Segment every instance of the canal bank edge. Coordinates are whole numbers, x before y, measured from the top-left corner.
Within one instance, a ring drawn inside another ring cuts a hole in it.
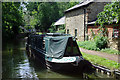
[[[119,80],[120,76],[120,71],[117,69],[113,69],[115,68],[111,69],[107,67],[105,66],[107,65],[102,65],[90,60],[91,59],[89,59],[90,54],[84,53],[82,52],[83,57],[92,63],[93,67],[97,70],[96,71],[107,74],[109,77],[110,75],[115,77],[117,79],[118,78]],[[92,57],[95,56],[97,55],[91,55]],[[89,56],[86,57],[86,55],[89,55]],[[98,55],[97,59],[99,57]],[[92,58],[92,59],[93,59],[94,58]],[[104,58],[103,57],[103,59],[104,59]],[[107,60],[107,59],[106,58],[106,60]],[[119,63],[119,65],[120,65],[120,64]]]

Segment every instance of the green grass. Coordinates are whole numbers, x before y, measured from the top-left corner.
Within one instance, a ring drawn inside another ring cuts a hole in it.
[[[99,51],[99,48],[96,47],[96,43],[93,41],[83,41],[81,42],[77,41],[78,46],[89,50],[94,50]]]
[[[103,58],[95,55],[85,54],[87,53],[82,53],[83,57],[87,60],[94,63],[95,64],[101,65],[110,69],[118,69],[120,67],[120,63],[118,63],[114,61]]]
[[[120,51],[114,49],[108,48],[102,49],[100,50],[97,46],[96,48],[96,44],[95,41],[83,41],[81,42],[77,41],[78,46],[85,49],[99,51],[104,52],[110,54],[120,54]]]
[[[101,52],[109,53],[110,54],[120,54],[120,52],[117,50],[109,48],[104,48],[106,49],[102,49]]]

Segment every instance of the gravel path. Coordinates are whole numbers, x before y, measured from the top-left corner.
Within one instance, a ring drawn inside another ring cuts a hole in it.
[[[96,55],[107,59],[115,61],[120,63],[120,55],[111,54],[105,53],[98,51],[88,50],[81,48],[80,49],[81,52],[93,55]]]

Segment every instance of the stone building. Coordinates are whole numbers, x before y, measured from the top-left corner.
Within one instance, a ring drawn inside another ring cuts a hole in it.
[[[76,37],[78,41],[84,41],[86,40],[88,36],[87,35],[87,23],[94,21],[97,19],[97,14],[101,12],[106,4],[105,2],[94,2],[94,0],[88,0],[83,2],[82,2],[77,5],[74,6],[65,11],[65,26],[66,32],[67,34],[71,34],[71,35]]]

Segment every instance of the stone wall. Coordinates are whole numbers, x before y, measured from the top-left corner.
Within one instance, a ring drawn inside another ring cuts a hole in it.
[[[69,34],[72,34],[70,35],[75,36],[75,29],[77,29],[77,37],[78,41],[84,41],[85,40],[86,32],[88,31],[84,31],[88,29],[87,28],[85,24],[87,24],[89,20],[90,21],[95,20],[97,18],[97,14],[102,11],[105,4],[106,3],[100,2],[92,2],[94,3],[90,3],[88,6],[82,7],[81,7],[78,9],[73,10],[69,12],[65,13],[66,19],[65,20],[65,24],[66,28],[65,26],[66,32],[66,34],[69,29]]]
[[[84,9],[77,9],[79,10],[75,10],[65,14],[66,18],[65,21],[66,25],[65,23],[66,27],[66,34],[68,29],[69,29],[69,34],[72,34],[70,35],[75,36],[75,29],[77,29],[77,39],[80,41],[84,41]]]
[[[104,2],[95,2],[91,4],[87,7],[88,18],[88,22],[91,21],[95,20],[97,18],[98,12],[99,14],[102,10],[103,12],[104,7],[106,3]]]
[[[120,38],[114,38],[111,40],[110,38],[108,46],[109,47],[113,49],[119,50],[120,52]]]

